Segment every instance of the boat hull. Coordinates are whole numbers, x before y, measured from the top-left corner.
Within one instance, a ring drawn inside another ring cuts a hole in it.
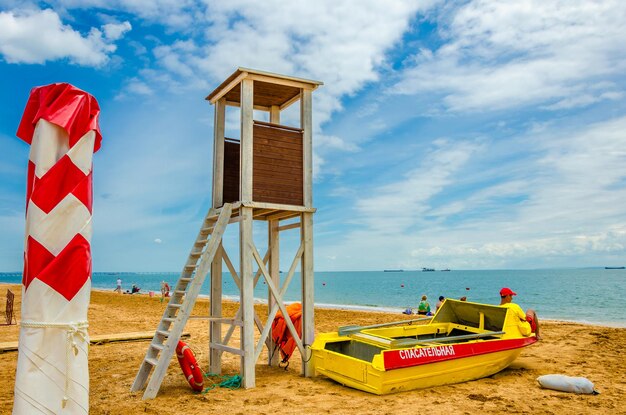
[[[508,367],[521,353],[523,345],[521,343],[518,348],[508,349],[441,360],[435,360],[403,367],[385,369],[376,367],[371,363],[327,350],[313,350],[313,356],[316,375],[323,375],[349,387],[380,395],[470,381],[493,375]],[[535,342],[534,337],[528,339],[525,345]],[[411,349],[400,349],[404,351]]]
[[[502,307],[455,301],[446,301],[440,311],[426,324],[403,324],[393,327],[366,329],[359,330],[353,326],[348,326],[335,332],[319,334],[311,348],[315,375],[323,375],[349,387],[380,395],[470,381],[493,375],[509,366],[520,354],[524,347],[536,342],[536,336],[523,336],[518,328],[519,320]]]

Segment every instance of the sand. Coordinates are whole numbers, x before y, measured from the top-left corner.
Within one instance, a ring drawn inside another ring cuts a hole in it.
[[[543,340],[524,350],[519,358],[507,369],[490,377],[471,382],[382,396],[378,396],[345,387],[325,377],[305,378],[300,375],[300,357],[295,352],[288,370],[266,366],[267,354],[263,353],[256,367],[256,388],[231,390],[217,387],[205,393],[192,393],[174,358],[158,394],[155,400],[141,401],[142,392],[133,393],[129,390],[149,343],[145,341],[92,345],[89,352],[90,378],[90,414],[221,414],[225,415],[294,413],[317,414],[413,414],[426,412],[432,414],[523,413],[547,414],[616,413],[626,414],[626,361],[623,346],[626,342],[626,329],[585,325],[567,322],[545,321],[542,327]],[[89,312],[89,331],[91,335],[151,330],[155,329],[165,306],[158,297],[121,295],[110,292],[93,291]],[[334,331],[338,326],[352,324],[365,325],[400,320],[402,315],[344,310],[316,309],[316,332]],[[588,377],[601,395],[579,395],[542,389],[535,380],[538,376],[553,373]],[[17,352],[0,353],[0,414],[11,413]],[[208,322],[192,319],[185,328],[191,335],[188,342],[195,352],[201,365],[208,366]],[[4,307],[4,294],[9,287],[16,293],[17,318],[19,322],[20,285],[0,284],[0,307]],[[18,328],[14,326],[0,326],[0,342],[18,340]],[[239,359],[225,354],[223,369],[225,374],[233,375],[239,372]],[[208,301],[199,300],[193,315],[208,315]],[[224,302],[224,315],[234,315],[237,303]],[[258,306],[257,313],[264,320],[267,312],[265,306]]]

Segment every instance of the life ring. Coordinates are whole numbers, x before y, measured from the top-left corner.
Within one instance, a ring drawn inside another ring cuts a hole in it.
[[[176,350],[176,354],[180,365],[184,375],[193,390],[198,391],[203,391],[203,373],[197,362],[193,352],[186,343],[179,341]]]

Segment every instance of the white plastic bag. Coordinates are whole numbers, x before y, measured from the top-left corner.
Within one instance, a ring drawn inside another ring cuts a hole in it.
[[[572,377],[564,375],[554,374],[544,375],[537,378],[537,380],[542,387],[555,390],[580,394],[598,394],[599,392],[595,391],[593,383],[584,377]]]

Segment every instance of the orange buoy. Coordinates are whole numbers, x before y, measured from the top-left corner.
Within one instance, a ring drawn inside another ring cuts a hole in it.
[[[203,391],[203,373],[197,362],[193,352],[186,343],[179,341],[176,350],[176,354],[183,373],[193,390],[198,391]]]
[[[286,323],[285,318],[281,312],[278,312],[272,323],[272,337],[276,346],[280,351],[282,358],[282,363],[288,363],[289,359],[296,347],[296,343]],[[302,338],[302,305],[299,303],[293,303],[286,307],[286,310],[299,338]]]

